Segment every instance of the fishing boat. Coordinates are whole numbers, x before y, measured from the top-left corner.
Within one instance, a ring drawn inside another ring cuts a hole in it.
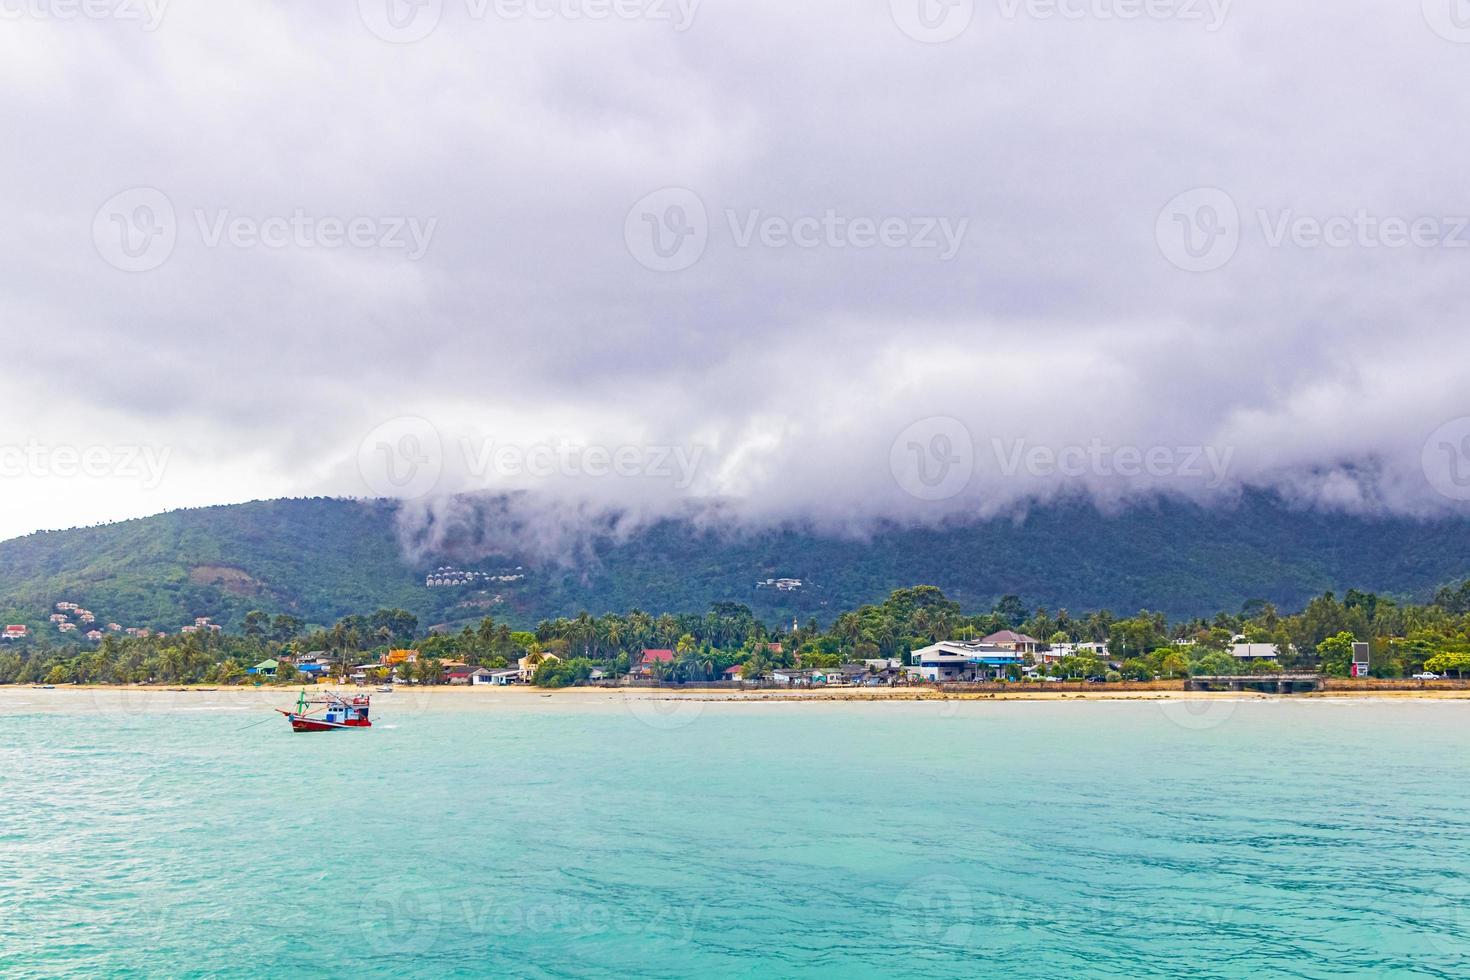
[[[329,692],[319,697],[308,699],[303,689],[300,694],[295,710],[275,709],[286,716],[294,732],[322,732],[368,728],[372,727],[369,718],[370,695],[357,695],[347,698]]]

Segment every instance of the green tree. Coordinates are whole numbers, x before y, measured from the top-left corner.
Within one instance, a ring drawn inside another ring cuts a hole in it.
[[[1322,671],[1331,676],[1344,677],[1350,675],[1353,646],[1357,639],[1352,632],[1343,631],[1321,640],[1317,645],[1317,651]]]

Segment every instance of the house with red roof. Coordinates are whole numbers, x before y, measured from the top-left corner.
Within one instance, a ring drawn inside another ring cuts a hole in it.
[[[492,683],[492,672],[484,667],[477,667],[461,666],[450,670],[445,675],[447,683],[451,685],[482,685]]]
[[[0,637],[7,640],[12,640],[25,638],[28,634],[28,627],[24,625],[6,625]]]
[[[657,663],[672,665],[676,658],[675,651],[668,649],[643,649],[640,660],[633,667],[629,674],[635,677],[651,677],[653,665]]]

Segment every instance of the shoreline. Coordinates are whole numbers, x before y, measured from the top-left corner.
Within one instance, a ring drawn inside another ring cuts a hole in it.
[[[386,705],[403,696],[486,703],[535,697],[568,701],[602,698],[653,701],[840,703],[998,701],[1064,702],[1069,701],[1223,701],[1372,699],[1377,700],[1470,700],[1470,687],[1442,688],[1420,687],[1331,687],[1319,691],[1283,694],[1248,691],[1194,691],[1123,686],[1085,690],[946,690],[930,688],[737,689],[719,688],[589,687],[544,689],[528,686],[441,686],[405,688],[391,692],[378,692],[375,688],[340,685],[320,685],[322,690],[376,695]],[[304,688],[300,685],[265,686],[171,685],[60,685],[50,688],[16,684],[0,686],[0,704],[12,695],[50,695],[59,693],[174,694],[184,697],[201,694],[220,694],[289,700]]]

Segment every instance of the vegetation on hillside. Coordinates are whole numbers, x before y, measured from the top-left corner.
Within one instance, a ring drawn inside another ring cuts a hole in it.
[[[0,683],[238,683],[252,666],[266,658],[299,659],[311,653],[327,653],[341,666],[380,661],[389,650],[411,645],[420,652],[414,666],[401,669],[400,678],[429,684],[442,681],[447,660],[499,668],[524,656],[539,663],[535,683],[552,688],[586,681],[596,669],[610,676],[625,675],[645,648],[669,649],[676,654],[671,663],[654,665],[656,681],[708,682],[738,663],[750,679],[780,667],[832,667],[855,660],[904,658],[911,650],[940,640],[977,638],[1012,627],[1053,644],[1107,643],[1120,678],[1146,679],[1278,669],[1275,663],[1243,664],[1228,653],[1236,638],[1278,646],[1281,667],[1347,675],[1353,641],[1371,643],[1374,677],[1402,677],[1428,669],[1460,674],[1470,670],[1470,583],[1442,590],[1431,603],[1416,605],[1353,589],[1341,599],[1330,593],[1313,598],[1299,613],[1285,614],[1268,602],[1251,602],[1238,611],[1171,622],[1164,614],[1145,611],[1124,618],[1104,610],[1082,614],[1027,607],[1018,596],[1004,596],[984,612],[968,612],[933,585],[894,590],[883,602],[840,613],[825,627],[815,619],[787,631],[770,626],[744,604],[721,601],[702,614],[643,611],[542,620],[533,630],[519,631],[488,616],[458,631],[424,634],[415,615],[401,608],[345,617],[329,628],[306,629],[295,619],[252,610],[241,633],[199,633],[138,638],[108,634],[93,651],[55,645],[48,636],[17,651],[0,651]],[[1044,668],[1058,677],[1089,677],[1107,672],[1107,663],[1078,654]],[[296,682],[291,666],[284,663],[274,683]],[[389,668],[381,667],[371,679],[388,679]]]
[[[507,552],[478,560],[438,555],[407,564],[398,545],[395,504],[325,499],[283,500],[183,511],[105,526],[37,534],[0,543],[0,619],[54,633],[46,618],[58,600],[78,601],[105,622],[172,632],[204,615],[238,633],[248,611],[291,616],[306,624],[327,625],[361,609],[403,608],[426,624],[473,625],[487,614],[521,628],[584,608],[596,615],[639,607],[691,614],[718,602],[741,602],[766,622],[828,620],[912,582],[931,582],[967,608],[988,608],[1007,593],[1048,607],[1132,609],[1147,605],[1176,618],[1206,615],[1256,599],[1298,609],[1314,595],[1355,585],[1406,600],[1427,600],[1441,585],[1464,577],[1470,549],[1470,522],[1369,519],[1294,510],[1269,497],[1250,496],[1233,509],[1210,510],[1167,500],[1109,517],[1079,503],[1037,508],[1018,521],[1004,519],[944,528],[881,527],[864,540],[835,538],[793,528],[721,535],[673,520],[655,524],[623,539],[600,538],[576,560]],[[500,571],[524,565],[524,579],[503,584],[428,589],[424,576],[440,561]],[[782,576],[802,579],[800,589],[757,588],[757,582]]]

